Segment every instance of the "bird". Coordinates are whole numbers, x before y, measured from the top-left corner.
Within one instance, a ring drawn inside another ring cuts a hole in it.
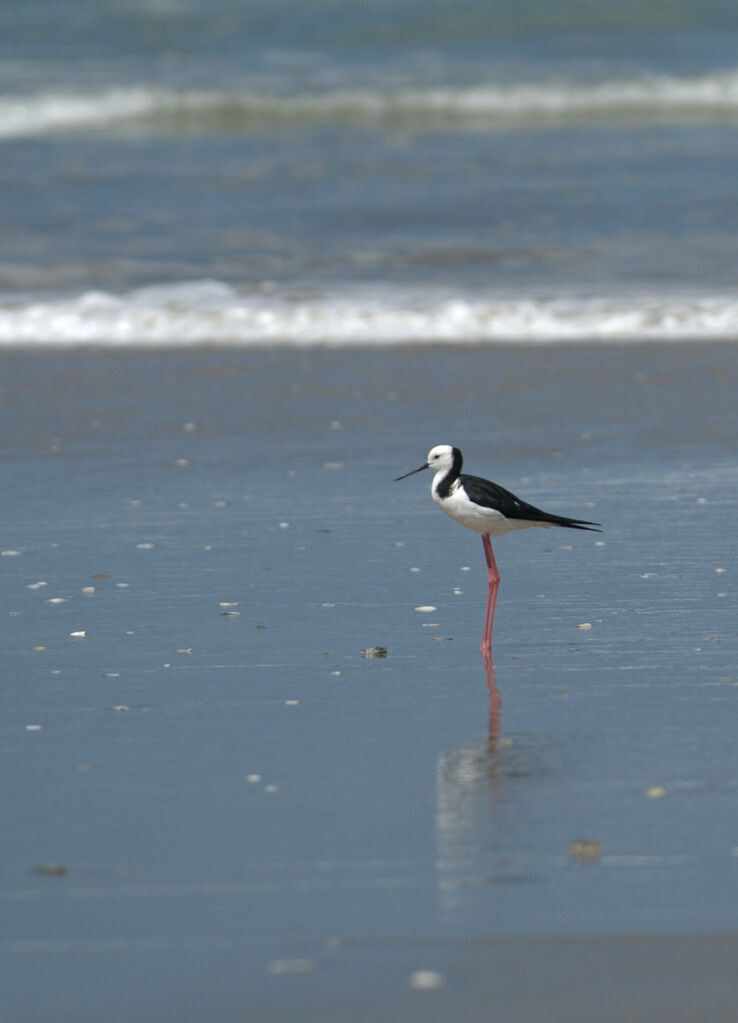
[[[500,485],[483,478],[462,473],[463,459],[462,452],[456,447],[441,443],[430,450],[424,463],[417,468],[395,478],[396,482],[427,469],[434,471],[431,492],[434,502],[452,519],[482,536],[488,579],[488,592],[481,652],[491,657],[492,631],[500,577],[489,537],[499,537],[511,531],[537,526],[547,528],[554,526],[582,530],[601,532],[600,523],[548,513],[522,500]]]

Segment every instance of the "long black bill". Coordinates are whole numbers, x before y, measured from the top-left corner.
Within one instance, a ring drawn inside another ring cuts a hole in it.
[[[398,481],[408,477],[421,471],[429,467],[427,463],[424,464],[413,470],[407,473],[402,475],[395,478],[395,481]]]

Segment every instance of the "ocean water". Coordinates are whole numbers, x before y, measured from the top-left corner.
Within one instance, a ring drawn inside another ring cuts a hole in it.
[[[571,0],[310,0],[62,0],[0,1],[0,344],[334,344],[418,341],[717,339],[738,337],[738,206],[735,189],[738,154],[738,8],[725,0],[575,3]]]

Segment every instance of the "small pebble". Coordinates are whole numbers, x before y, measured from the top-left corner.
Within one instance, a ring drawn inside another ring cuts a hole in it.
[[[591,862],[596,860],[600,857],[602,850],[602,846],[599,842],[588,839],[579,839],[570,843],[568,847],[568,853],[571,858],[581,862]]]
[[[661,798],[666,795],[666,789],[661,786],[652,786],[645,790],[646,798],[654,799]]]
[[[286,700],[284,701],[284,705],[289,706],[294,706],[299,705],[300,701],[296,699],[289,699],[291,700]]]
[[[80,630],[70,633],[70,636],[74,638],[86,638],[86,630]]]
[[[146,542],[144,543],[140,543],[136,544],[136,549],[143,550],[147,550],[154,549],[155,545],[152,543]]]
[[[68,869],[65,865],[61,864],[50,863],[37,866],[33,868],[32,872],[38,875],[48,877],[62,877],[67,875]]]
[[[440,988],[445,984],[445,979],[444,975],[436,971],[425,969],[420,969],[411,973],[408,979],[409,985],[416,990],[431,990]]]
[[[578,629],[583,630],[591,630],[592,628],[592,624],[590,623],[581,623],[578,625]]]
[[[30,724],[25,726],[25,730],[30,732],[34,732],[42,730],[42,726],[38,724]]]
[[[48,598],[45,603],[54,604],[60,604],[68,601],[68,598],[60,598]]]
[[[253,773],[255,774],[250,774],[246,776],[246,781],[253,784],[259,783],[262,779],[262,775],[257,773]]]
[[[87,595],[95,594],[96,588],[93,586],[87,586],[83,587],[81,592]]]
[[[431,613],[437,610],[437,607],[430,605],[422,605],[414,608],[415,612],[426,613]]]
[[[310,959],[305,958],[303,959],[284,959],[272,960],[269,964],[268,969],[271,974],[284,974],[291,973],[302,974],[311,972],[315,970],[317,965],[315,961]]]

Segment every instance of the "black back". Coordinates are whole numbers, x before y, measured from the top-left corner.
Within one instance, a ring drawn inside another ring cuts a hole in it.
[[[584,520],[578,520],[545,512],[538,508],[522,500],[509,491],[497,484],[482,478],[465,474],[459,474],[458,479],[471,501],[483,507],[491,508],[502,513],[506,518],[550,523],[564,527],[595,531],[601,531],[596,527],[600,524]],[[446,492],[440,496],[447,496],[451,485],[449,481]],[[444,487],[447,481],[443,480]]]

